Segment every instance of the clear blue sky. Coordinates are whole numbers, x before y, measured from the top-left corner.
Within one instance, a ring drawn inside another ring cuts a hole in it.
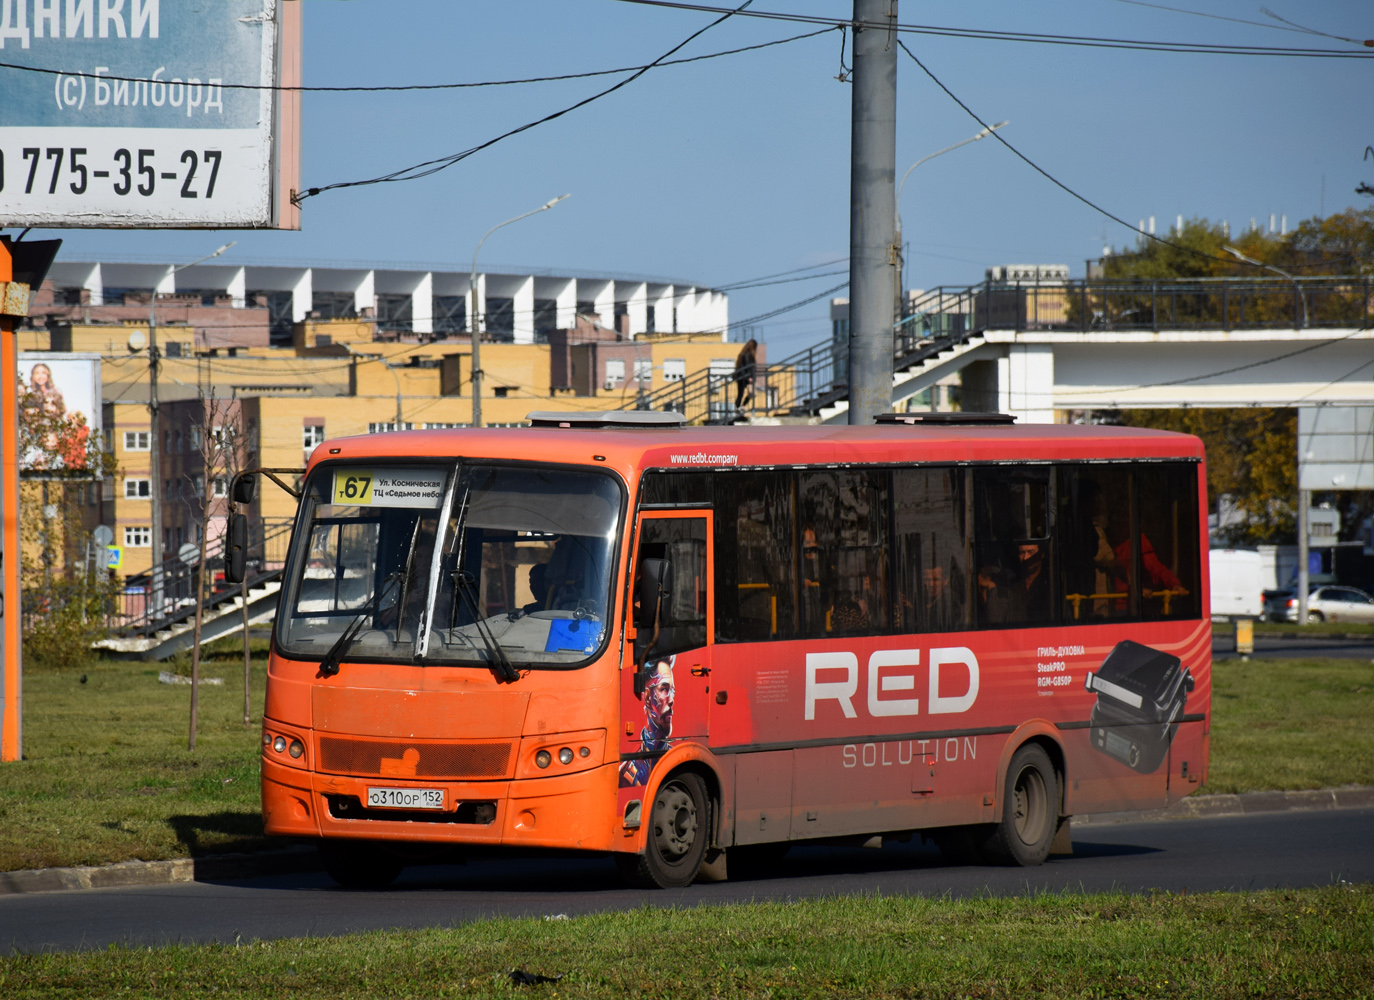
[[[329,192],[306,202],[302,232],[241,233],[226,259],[418,261],[466,268],[476,241],[493,224],[568,191],[573,199],[495,235],[483,251],[484,264],[628,272],[718,285],[840,258],[847,254],[850,85],[838,82],[840,37],[830,34],[760,52],[656,70],[600,102],[515,138],[426,180]],[[910,35],[905,40],[945,84],[988,121],[1011,120],[1003,135],[1061,180],[1131,222],[1155,214],[1161,233],[1178,214],[1230,220],[1233,229],[1273,213],[1297,220],[1373,202],[1352,192],[1360,181],[1374,182],[1374,164],[1360,158],[1374,138],[1374,62],[1135,52]],[[527,0],[521,4],[411,0],[309,0],[305,7],[305,83],[323,85],[493,80],[648,63],[711,19],[710,15],[601,0]],[[970,284],[994,263],[1065,263],[1079,276],[1085,259],[1133,242],[1131,234],[1065,195],[989,139],[920,166],[907,186],[902,206],[912,287]],[[309,94],[304,98],[303,187],[362,178],[462,149],[596,92],[612,77],[423,94]],[[902,1],[899,18],[906,23],[1157,40],[1354,49],[1343,42],[1107,0],[991,0],[979,4]],[[899,64],[897,168],[976,133],[978,126],[902,55]],[[216,233],[66,231],[65,257],[157,254],[176,261],[208,252],[225,239]],[[1264,0],[1282,16],[1337,35],[1374,38],[1374,6],[1355,0]],[[681,55],[695,55],[801,34],[807,26],[736,17],[700,37]],[[763,332],[774,358],[829,336],[824,301],[766,323]],[[743,319],[820,292],[843,279],[833,277],[732,293],[731,319]],[[1275,25],[1253,0],[1160,0],[1168,6]],[[756,0],[756,8],[846,17],[853,9],[848,0]]]

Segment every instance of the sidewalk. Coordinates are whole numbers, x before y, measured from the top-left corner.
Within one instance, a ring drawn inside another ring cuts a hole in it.
[[[273,875],[322,871],[321,861],[314,847],[299,846],[250,854],[224,855],[149,862],[133,861],[104,866],[41,869],[0,873],[0,895],[169,884],[180,882],[236,880]],[[1279,812],[1374,808],[1374,786],[1350,786],[1342,788],[1300,791],[1190,796],[1164,809],[1111,813],[1074,817],[1073,829],[1111,824],[1235,816]]]

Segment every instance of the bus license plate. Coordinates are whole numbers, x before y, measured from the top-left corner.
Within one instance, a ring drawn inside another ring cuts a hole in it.
[[[444,808],[444,791],[440,789],[368,787],[367,791],[367,807],[372,808],[423,809],[440,810]]]

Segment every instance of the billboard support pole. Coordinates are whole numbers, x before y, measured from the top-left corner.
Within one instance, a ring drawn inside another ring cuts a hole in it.
[[[0,313],[0,761],[19,761],[22,757],[21,707],[22,673],[20,564],[21,556],[19,501],[17,319]],[[13,280],[13,262],[8,244],[0,242],[0,289]]]

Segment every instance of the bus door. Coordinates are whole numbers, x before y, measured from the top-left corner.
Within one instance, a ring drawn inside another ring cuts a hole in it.
[[[646,785],[655,763],[673,743],[687,738],[705,742],[708,724],[711,640],[713,633],[712,536],[710,511],[656,511],[642,513],[637,527],[631,611],[636,630],[633,665],[622,671],[622,716],[620,785],[623,789]],[[645,605],[642,577],[646,567],[655,568],[666,564],[666,592],[655,608]]]

